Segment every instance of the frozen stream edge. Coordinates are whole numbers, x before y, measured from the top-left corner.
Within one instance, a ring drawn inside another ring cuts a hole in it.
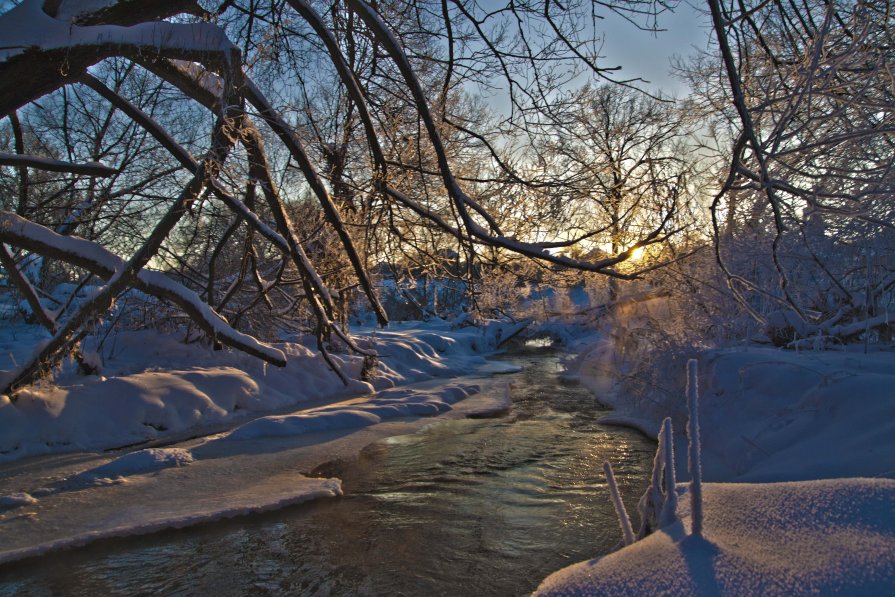
[[[79,547],[97,540],[139,535],[272,510],[312,500],[342,496],[341,480],[310,478],[303,473],[329,461],[355,457],[362,448],[384,437],[413,433],[436,421],[502,413],[511,406],[505,383],[496,378],[463,378],[464,383],[443,379],[419,383],[292,414],[258,418],[227,433],[184,442],[175,447],[151,451],[163,455],[187,453],[186,461],[170,462],[158,459],[158,466],[128,469],[115,463],[135,461],[136,451],[116,458],[81,454],[39,458],[0,480],[0,495],[27,497],[0,514],[0,565],[62,549]],[[40,499],[30,501],[24,489]]]

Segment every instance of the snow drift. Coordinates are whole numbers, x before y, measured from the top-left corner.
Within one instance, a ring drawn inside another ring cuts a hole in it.
[[[707,351],[699,356],[699,414],[703,477],[710,482],[703,485],[703,536],[691,532],[691,493],[686,485],[679,486],[676,522],[618,552],[555,572],[540,585],[538,595],[700,595],[891,594],[895,587],[895,459],[895,355],[890,352],[796,352],[753,347]],[[675,429],[686,429],[687,415],[683,370],[667,383],[678,391],[658,391],[632,399],[627,396],[623,362],[609,340],[602,339],[572,363],[575,374],[617,410],[605,420],[654,433],[664,416],[671,415]],[[679,476],[686,477],[686,438],[679,434],[675,461]]]
[[[188,344],[151,330],[121,333],[104,347],[102,376],[64,375],[51,382],[36,384],[23,390],[15,403],[0,395],[0,461],[56,452],[103,450],[155,440],[180,438],[225,429],[262,414],[316,405],[439,376],[470,373],[486,364],[482,354],[494,349],[500,339],[515,329],[513,325],[493,322],[483,327],[452,328],[447,322],[436,320],[423,324],[396,324],[388,330],[367,331],[356,338],[363,347],[379,352],[379,365],[372,381],[359,381],[364,364],[361,356],[333,355],[352,382],[346,387],[329,368],[320,355],[296,342],[281,342],[276,347],[289,357],[285,368],[268,367],[251,357],[230,351],[214,351],[197,344]],[[365,405],[353,424],[385,415],[438,414],[450,404],[444,400],[415,402],[409,399]],[[30,343],[21,339],[43,333],[36,326],[10,325],[0,337],[0,358],[8,360],[4,369],[11,369]],[[286,418],[276,425],[287,426]]]

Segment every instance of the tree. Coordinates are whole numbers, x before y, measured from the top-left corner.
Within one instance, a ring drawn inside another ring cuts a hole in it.
[[[891,72],[893,61],[890,2],[842,2],[811,0],[799,3],[731,2],[708,0],[726,88],[714,88],[715,98],[729,98],[733,107],[732,157],[724,184],[713,205],[719,259],[741,304],[758,320],[767,324],[775,341],[785,343],[810,337],[832,337],[844,341],[875,329],[888,334],[887,307],[892,304],[895,281],[889,265],[894,255],[892,207],[895,115],[891,108],[895,93]],[[763,231],[758,247],[766,256],[767,269],[736,262],[737,227]]]
[[[187,0],[165,0],[149,3],[126,0],[25,0],[0,16],[5,48],[0,53],[0,114],[11,118],[47,94],[92,93],[166,154],[178,169],[155,197],[164,210],[140,224],[137,245],[129,248],[102,239],[80,240],[14,211],[0,211],[0,240],[23,251],[42,255],[102,278],[106,282],[63,322],[47,322],[54,335],[16,374],[4,392],[29,382],[76,343],[87,323],[109,309],[117,296],[133,287],[179,304],[214,340],[244,350],[278,366],[286,362],[280,351],[234,329],[217,312],[217,264],[239,229],[245,233],[237,281],[250,268],[262,301],[268,287],[258,257],[278,253],[283,265],[274,268],[277,286],[288,267],[302,291],[297,295],[313,316],[318,349],[338,374],[324,341],[334,333],[352,349],[362,353],[338,322],[340,309],[296,222],[290,216],[287,195],[303,194],[317,201],[324,225],[381,324],[388,321],[374,290],[361,249],[345,218],[351,204],[347,151],[358,157],[354,172],[366,174],[368,202],[413,213],[466,246],[491,247],[550,263],[627,279],[637,274],[616,267],[631,256],[630,250],[598,259],[575,259],[547,250],[557,243],[530,241],[506,231],[455,176],[445,139],[450,128],[483,141],[485,137],[450,119],[448,98],[470,82],[488,83],[497,72],[508,86],[515,125],[523,128],[535,121],[560,83],[584,69],[596,76],[609,76],[596,62],[600,45],[594,29],[582,25],[597,6],[638,15],[656,13],[662,5],[638,1],[601,5],[582,0],[565,3],[511,3],[487,14],[473,2],[368,4],[363,0],[317,6],[302,0],[241,3],[228,1],[211,10]],[[314,158],[301,128],[293,125],[273,94],[289,93],[310,63],[334,75],[349,123],[348,145],[318,138],[322,160]],[[438,181],[437,200],[428,206],[393,183],[402,171],[387,158],[391,120],[401,112],[431,158],[433,169],[414,166],[428,181]],[[204,116],[193,121],[205,126],[206,142],[184,137],[153,112],[154,100],[141,106],[129,84],[144,77],[159,96],[185,99]],[[63,171],[77,176],[128,175],[138,164],[121,158],[114,167],[74,160],[77,156],[31,156],[20,151],[3,157],[3,164],[23,168]],[[146,268],[173,258],[180,270],[179,281]],[[117,86],[115,77],[92,68],[100,63],[117,60],[126,77]],[[503,176],[520,177],[491,151]],[[17,264],[5,258],[4,267],[15,280]],[[192,254],[180,255],[187,243]]]
[[[696,169],[685,144],[689,126],[684,113],[672,102],[652,98],[629,88],[611,85],[603,85],[595,88],[585,87],[571,97],[560,121],[551,125],[543,151],[551,169],[562,183],[560,202],[564,210],[574,209],[579,212],[576,223],[578,228],[589,233],[588,242],[613,256],[626,251],[641,251],[663,245],[693,221],[688,211],[694,201],[690,178]],[[617,279],[610,279],[610,301],[618,298]]]

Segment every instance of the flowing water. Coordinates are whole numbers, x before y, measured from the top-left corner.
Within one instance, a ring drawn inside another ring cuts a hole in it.
[[[136,594],[197,595],[516,595],[531,592],[542,578],[558,568],[612,550],[621,536],[602,473],[602,462],[611,461],[630,512],[646,485],[655,444],[632,431],[595,422],[605,412],[581,385],[562,379],[558,355],[547,349],[532,349],[506,358],[519,362],[525,370],[509,377],[514,405],[508,417],[458,420],[433,424],[416,434],[390,438],[367,447],[356,460],[325,464],[316,473],[343,479],[346,496],[258,515],[128,539],[102,541],[87,547],[15,563],[0,569],[0,594],[33,595],[132,595]]]

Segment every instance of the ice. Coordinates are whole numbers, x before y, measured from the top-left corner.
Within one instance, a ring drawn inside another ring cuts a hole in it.
[[[38,500],[28,493],[26,492],[17,492],[4,496],[0,496],[0,512],[6,510],[28,505],[36,504]]]
[[[129,453],[108,463],[80,473],[79,477],[85,479],[93,479],[119,477],[158,471],[170,467],[185,466],[193,462],[193,457],[188,450],[177,448],[152,448]]]

